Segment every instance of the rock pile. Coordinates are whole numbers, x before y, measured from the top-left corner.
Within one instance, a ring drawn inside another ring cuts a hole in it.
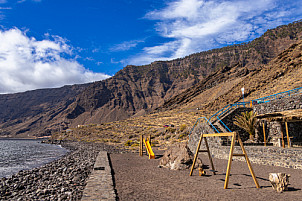
[[[181,170],[190,168],[193,162],[194,156],[194,154],[193,154],[185,143],[177,144],[178,145],[171,147],[166,151],[165,152],[160,162],[160,167],[164,167],[168,168],[172,170]],[[198,158],[196,162],[196,164],[198,167],[202,167],[202,163],[200,159]]]
[[[91,172],[97,156],[100,150],[104,150],[112,153],[121,151],[105,144],[79,143],[74,142],[62,144],[71,150],[67,155],[40,168],[36,168],[32,170],[21,171],[9,178],[4,178],[0,179],[0,200],[80,200],[87,181],[88,177]]]

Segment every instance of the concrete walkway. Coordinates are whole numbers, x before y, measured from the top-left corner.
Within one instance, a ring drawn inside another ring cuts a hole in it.
[[[100,151],[94,165],[94,169],[88,180],[87,184],[83,193],[82,199],[83,201],[100,200],[116,200],[116,194],[114,189],[113,180],[111,172],[111,169],[108,158],[108,153],[105,151]]]

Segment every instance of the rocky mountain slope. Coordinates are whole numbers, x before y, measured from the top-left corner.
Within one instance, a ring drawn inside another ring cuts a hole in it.
[[[127,66],[112,77],[106,80],[89,84],[57,89],[38,90],[29,92],[5,95],[0,95],[0,103],[2,111],[0,117],[0,135],[5,136],[23,137],[47,135],[54,132],[81,124],[101,123],[121,120],[146,114],[158,107],[158,111],[180,107],[188,108],[210,104],[222,95],[227,93],[244,80],[265,68],[270,61],[302,38],[302,22],[296,22],[291,24],[267,31],[263,36],[247,44],[236,45],[194,54],[183,58],[170,61],[159,61],[143,66]],[[192,104],[202,93],[207,100]],[[224,100],[223,104],[237,99]],[[223,83],[225,89],[220,88]]]
[[[79,96],[68,116],[75,124],[96,123],[112,121],[125,119],[131,116],[141,115],[154,109],[163,104],[171,98],[198,83],[207,83],[207,88],[211,88],[217,84],[233,77],[242,77],[260,68],[285,49],[302,37],[302,22],[298,22],[289,25],[270,30],[261,37],[247,44],[237,45],[194,54],[181,59],[170,61],[153,62],[152,64],[144,66],[128,66],[117,73],[114,77],[102,82],[97,82],[90,86]]]
[[[244,87],[246,92],[245,97],[246,101],[297,88],[302,86],[302,40],[298,41],[280,54],[266,65],[262,66],[259,70],[255,70],[241,77],[232,76],[229,80],[222,81],[211,88],[206,88],[206,84],[202,83],[197,84],[180,94],[167,101],[164,105],[151,113],[138,117],[134,117],[124,120],[95,125],[91,124],[79,128],[75,128],[70,132],[65,132],[59,133],[54,136],[57,139],[67,138],[88,141],[113,143],[122,146],[129,146],[130,149],[134,149],[138,144],[140,135],[148,136],[152,134],[152,142],[161,146],[168,145],[181,141],[186,140],[191,127],[199,117],[212,115],[228,103],[233,103],[237,101],[242,101],[241,88]],[[213,78],[221,75],[221,73],[211,75],[214,77],[206,81],[216,80]]]

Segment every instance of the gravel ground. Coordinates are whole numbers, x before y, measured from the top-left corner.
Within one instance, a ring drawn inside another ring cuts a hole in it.
[[[62,146],[72,151],[70,151],[67,155],[42,167],[31,170],[21,171],[11,177],[0,179],[0,200],[80,200],[87,181],[88,177],[91,172],[97,156],[100,150],[106,151],[109,153],[118,153],[122,151],[116,148],[103,144],[69,142],[63,142]]]
[[[198,176],[198,170],[194,171],[193,176],[189,177],[189,170],[170,170],[158,167],[160,158],[153,160],[149,160],[147,156],[141,157],[137,154],[129,153],[124,154],[111,154],[110,157],[112,164],[117,194],[119,200],[241,200],[301,200],[302,194],[302,171],[300,170],[271,166],[252,164],[255,173],[261,188],[257,189],[245,162],[232,161],[231,174],[229,182],[229,189],[224,189],[225,174],[228,160],[214,159],[215,168],[218,170],[217,175],[212,175],[210,171],[206,170],[207,176]],[[270,173],[274,172],[283,172],[291,175],[290,180],[289,190],[282,193],[278,193],[274,191],[268,179]],[[206,155],[200,154],[205,165],[210,165]]]

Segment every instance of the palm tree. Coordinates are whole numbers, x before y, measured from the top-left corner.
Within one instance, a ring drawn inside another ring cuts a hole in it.
[[[251,140],[254,140],[255,128],[255,126],[257,121],[256,117],[257,113],[255,113],[252,111],[248,112],[247,110],[246,112],[242,112],[241,115],[237,116],[235,116],[235,121],[233,123],[248,132]]]

